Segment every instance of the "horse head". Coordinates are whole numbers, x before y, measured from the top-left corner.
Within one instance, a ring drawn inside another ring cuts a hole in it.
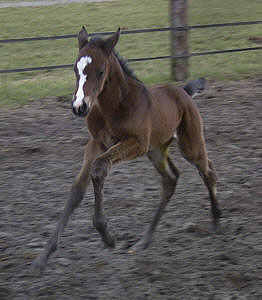
[[[84,26],[78,35],[79,53],[74,65],[74,70],[76,77],[76,86],[72,101],[72,107],[73,113],[79,116],[85,116],[96,102],[99,95],[102,91],[109,73],[109,58],[114,48],[118,41],[120,34],[120,29],[107,39],[95,38],[90,39]]]

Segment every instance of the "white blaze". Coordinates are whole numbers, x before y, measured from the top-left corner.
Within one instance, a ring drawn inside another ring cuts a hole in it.
[[[77,64],[77,68],[79,75],[80,78],[79,79],[78,89],[76,95],[76,99],[73,104],[74,107],[78,107],[82,105],[83,103],[84,96],[84,92],[83,88],[86,81],[87,75],[86,76],[83,72],[87,65],[92,63],[92,58],[89,56],[83,56],[85,57],[81,57]]]

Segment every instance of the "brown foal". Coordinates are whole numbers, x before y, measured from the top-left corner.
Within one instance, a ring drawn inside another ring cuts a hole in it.
[[[218,226],[220,214],[216,197],[216,175],[212,163],[208,158],[204,139],[202,119],[196,106],[190,97],[183,88],[178,88],[171,85],[163,85],[147,88],[132,73],[114,50],[120,35],[120,30],[107,39],[95,38],[89,39],[88,34],[83,26],[78,36],[79,46],[79,54],[74,67],[76,78],[76,89],[73,97],[72,106],[73,112],[77,115],[86,117],[90,138],[85,150],[83,166],[72,187],[71,194],[66,204],[55,231],[48,242],[44,250],[34,262],[35,268],[43,270],[50,255],[56,250],[59,238],[72,213],[79,205],[91,180],[93,184],[95,197],[95,210],[93,220],[94,225],[100,234],[103,241],[109,247],[115,247],[115,240],[108,230],[103,210],[103,185],[111,167],[116,163],[133,159],[146,154],[162,177],[162,193],[160,206],[157,210],[149,227],[140,241],[133,246],[133,251],[147,248],[151,242],[153,234],[167,204],[174,193],[179,176],[179,171],[169,158],[168,147],[175,136],[184,158],[196,166],[209,192],[214,226]]]

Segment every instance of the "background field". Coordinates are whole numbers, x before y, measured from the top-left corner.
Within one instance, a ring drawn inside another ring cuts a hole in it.
[[[69,34],[77,33],[82,25],[86,25],[90,32],[105,31],[113,31],[119,26],[125,29],[145,28],[169,26],[168,0],[151,0],[139,1],[118,0],[110,2],[60,5],[45,7],[23,8],[5,8],[0,10],[1,29],[0,39]],[[71,70],[61,70],[12,74],[0,74],[0,106],[22,104],[32,100],[50,96],[68,97],[72,92],[74,85],[74,76]],[[8,44],[0,44],[0,69],[31,67],[50,65],[72,64],[77,53],[77,43],[75,39],[67,39],[56,41],[42,41]],[[191,77],[205,76],[210,79],[222,80],[227,79],[240,79],[259,76],[262,72],[261,51],[191,58]],[[250,1],[247,9],[245,0],[238,0],[236,8],[236,2],[232,0],[213,0],[211,5],[208,0],[190,1],[189,2],[189,25],[258,20],[261,18],[262,4],[260,0]],[[262,25],[251,25],[253,26],[204,29],[191,31],[190,42],[192,52],[227,49],[253,46],[252,42],[248,41],[248,37],[261,35]],[[169,55],[169,32],[165,33],[153,33],[122,36],[118,48],[121,55],[127,58],[135,58],[148,56]],[[168,60],[135,63],[131,64],[138,76],[148,84],[170,81],[170,69]]]

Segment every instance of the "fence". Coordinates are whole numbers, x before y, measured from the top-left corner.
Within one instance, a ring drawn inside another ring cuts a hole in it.
[[[236,22],[232,23],[212,24],[203,25],[187,26],[168,27],[158,28],[140,29],[134,30],[125,30],[121,31],[121,34],[129,34],[150,33],[154,32],[175,31],[187,31],[191,30],[213,28],[217,27],[240,26],[253,25],[258,24],[262,24],[262,21],[252,21],[248,22]],[[262,46],[257,47],[239,48],[234,49],[211,51],[199,52],[195,52],[186,54],[178,55],[172,55],[152,57],[135,58],[131,59],[127,59],[128,62],[136,62],[152,60],[168,59],[172,59],[187,58],[195,56],[211,55],[215,54],[230,53],[248,51],[253,51],[262,50]],[[55,40],[73,38],[78,36],[74,34],[69,34],[67,35],[54,36],[44,37],[32,37],[28,38],[8,39],[4,39],[0,40],[0,44],[3,43],[7,43],[28,42],[32,41]],[[48,66],[36,67],[13,69],[8,69],[0,70],[0,74],[8,73],[27,72],[31,71],[52,70],[57,69],[72,68],[73,64],[67,64],[65,65],[60,65]],[[91,33],[90,36],[99,35],[109,35],[114,32],[97,32],[95,33]]]

